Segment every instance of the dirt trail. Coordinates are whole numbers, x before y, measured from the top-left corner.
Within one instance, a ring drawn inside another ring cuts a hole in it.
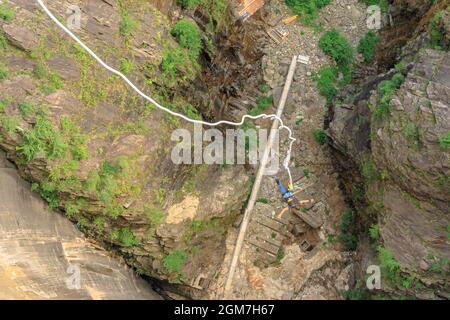
[[[337,236],[340,218],[343,212],[347,209],[337,179],[338,174],[332,164],[330,150],[316,142],[313,135],[314,130],[322,128],[326,111],[324,98],[319,96],[313,76],[323,65],[332,64],[330,58],[325,55],[317,45],[323,32],[304,26],[297,21],[287,26],[290,34],[279,46],[273,41],[264,49],[263,68],[264,79],[272,89],[275,105],[277,105],[291,57],[295,55],[310,56],[310,65],[298,65],[285,113],[285,124],[294,128],[294,136],[298,139],[294,146],[293,155],[293,178],[303,190],[299,195],[301,200],[315,200],[306,208],[311,212],[322,217],[324,224],[319,230],[311,230],[302,224],[299,219],[286,212],[281,218],[278,213],[285,207],[274,184],[272,177],[267,177],[263,180],[259,198],[268,204],[258,203],[254,210],[257,217],[253,223],[242,252],[234,281],[234,298],[259,299],[340,299],[340,293],[351,281],[351,254],[342,251],[339,245],[333,241]],[[366,31],[366,8],[356,0],[338,0],[331,3],[321,11],[319,21],[323,22],[323,31],[335,28],[345,36],[355,48],[359,40]],[[290,17],[292,13],[281,1],[267,3],[265,10],[268,14],[267,23],[274,24],[282,18]],[[218,292],[223,287],[225,274],[228,267],[237,232],[234,229],[227,239],[227,255],[224,262],[222,273],[215,284]],[[296,237],[282,225],[290,222],[306,228],[306,233]],[[316,246],[311,252],[304,252],[299,245],[303,239]],[[256,238],[264,238],[271,244],[265,248],[254,246]],[[281,155],[287,150],[281,134]],[[287,177],[281,176],[282,180],[287,181]]]

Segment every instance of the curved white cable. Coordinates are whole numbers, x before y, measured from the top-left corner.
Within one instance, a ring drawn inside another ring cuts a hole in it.
[[[161,105],[152,98],[148,96],[132,83],[124,74],[108,65],[99,57],[86,45],[62,23],[59,21],[45,5],[42,0],[37,0],[38,3],[47,15],[67,34],[85,50],[104,68],[123,79],[135,92],[161,110],[189,122],[209,126],[218,126],[224,124],[235,126],[239,126],[243,125],[246,119],[250,119],[254,120],[261,119],[279,120],[280,124],[279,128],[288,130],[290,143],[286,158],[282,164],[288,173],[290,181],[292,183],[292,178],[289,166],[291,156],[291,152],[293,144],[296,140],[293,136],[292,130],[288,127],[284,125],[282,119],[274,114],[261,114],[257,116],[245,115],[242,118],[240,122],[233,122],[224,120],[212,123],[206,122],[205,121],[192,119],[182,114],[173,111]]]

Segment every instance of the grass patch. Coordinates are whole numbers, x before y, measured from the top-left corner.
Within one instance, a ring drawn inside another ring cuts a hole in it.
[[[164,258],[163,263],[163,265],[168,272],[171,273],[179,273],[187,257],[186,253],[182,250],[175,250],[171,252]]]
[[[23,117],[28,117],[33,114],[36,110],[36,106],[31,102],[27,100],[20,102],[19,103],[19,109]]]
[[[369,235],[372,240],[377,241],[378,241],[379,237],[379,228],[378,224],[374,224],[370,226],[369,231]]]
[[[441,150],[444,151],[448,151],[450,148],[450,130],[445,134],[443,135],[438,138],[438,142]]]
[[[357,49],[358,53],[362,54],[366,62],[371,62],[373,58],[374,49],[378,43],[379,41],[379,37],[375,32],[371,30],[371,31],[367,32],[364,36],[359,42]]]
[[[0,64],[0,80],[6,79],[8,75],[8,72],[6,66],[2,64]]]
[[[173,48],[164,50],[161,67],[163,74],[168,80],[168,86],[173,86],[179,82],[183,82],[190,78],[194,75],[195,67],[196,65],[191,58],[188,52],[184,49],[174,49]]]
[[[258,97],[256,106],[253,108],[249,110],[249,115],[254,116],[260,115],[261,114],[265,112],[269,107],[273,105],[273,97],[271,96],[262,96]]]
[[[316,129],[313,134],[315,139],[320,145],[324,145],[326,142],[326,135],[324,130],[322,129]]]
[[[319,10],[329,4],[332,0],[285,0],[287,6],[291,8],[293,12],[301,17],[307,23],[312,21],[317,18]]]
[[[333,58],[341,72],[344,72],[346,68],[348,68],[353,61],[353,49],[349,41],[343,36],[335,29],[332,29],[324,34],[319,41],[319,46],[323,51],[325,53]]]
[[[186,9],[190,9],[195,7],[201,4],[202,4],[203,0],[177,0],[177,4],[181,6],[182,8]]]
[[[131,35],[136,29],[138,24],[137,25],[137,21],[125,10],[122,10],[119,31],[120,35],[128,39]]]
[[[429,42],[432,49],[437,50],[445,51],[449,49],[450,45],[449,41],[446,39],[445,30],[445,23],[442,19],[446,13],[444,11],[440,11],[435,14],[428,27],[429,31],[430,38]]]
[[[135,68],[134,62],[132,60],[125,58],[120,60],[120,71],[124,74],[128,74],[132,72]]]
[[[326,98],[328,104],[331,104],[334,98],[338,94],[337,82],[338,70],[336,67],[328,66],[323,66],[319,71],[316,77],[317,86],[320,94]]]
[[[393,94],[400,88],[406,78],[400,73],[398,73],[393,76],[391,80],[385,80],[381,82],[378,86],[378,91],[377,104],[374,110],[374,115],[376,119],[381,119],[390,113],[389,106]]]
[[[0,18],[7,22],[8,22],[12,21],[15,17],[15,12],[9,6],[9,5],[2,3],[4,4],[0,4]]]
[[[188,50],[193,59],[197,59],[203,47],[202,42],[200,30],[198,28],[193,22],[187,19],[182,19],[178,21],[173,27],[171,31],[172,36],[174,36],[181,47]]]
[[[380,265],[381,271],[384,276],[387,280],[390,285],[396,284],[399,282],[401,274],[401,267],[399,263],[388,249],[382,246],[378,246],[377,250],[378,252],[378,258]]]

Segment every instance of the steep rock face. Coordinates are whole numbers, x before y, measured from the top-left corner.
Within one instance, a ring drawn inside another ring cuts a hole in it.
[[[388,174],[384,184],[384,193],[382,197],[384,206],[384,220],[380,231],[384,241],[404,268],[418,272],[422,266],[426,265],[429,254],[440,257],[450,257],[450,247],[446,229],[450,222],[450,186],[448,179],[450,172],[450,155],[448,151],[441,148],[438,142],[440,137],[447,133],[450,129],[449,121],[450,117],[450,79],[448,66],[450,61],[450,56],[448,52],[428,50],[420,52],[405,82],[392,98],[389,117],[373,129],[376,136],[372,143],[372,153],[377,169]]]
[[[385,291],[413,295],[423,298],[449,297],[448,280],[450,249],[449,227],[450,223],[450,155],[448,147],[439,142],[450,131],[450,80],[449,73],[450,53],[445,50],[430,49],[430,39],[428,33],[422,33],[405,47],[401,57],[402,63],[386,73],[371,76],[359,85],[359,92],[350,104],[333,106],[332,119],[327,132],[336,151],[338,161],[347,174],[343,179],[348,193],[353,195],[354,203],[361,213],[365,212],[361,220],[371,217],[373,223],[378,223],[380,247],[386,249],[399,264],[403,275],[401,279],[416,279],[422,285],[412,286],[405,282],[393,284],[394,290],[384,286]],[[381,95],[379,86],[383,80],[400,79],[402,83],[391,94],[387,111],[380,111]],[[355,192],[362,183],[365,187],[365,199],[356,199]],[[440,31],[444,33],[449,21],[448,12],[443,14]],[[442,35],[442,39],[448,38],[448,33]],[[423,284],[427,289],[420,290]]]
[[[177,166],[171,161],[171,152],[176,143],[170,139],[172,131],[180,127],[192,132],[192,127],[152,108],[130,91],[119,78],[111,76],[88,56],[54,25],[40,10],[35,2],[16,0],[9,3],[15,17],[9,21],[0,20],[2,42],[0,61],[8,73],[0,82],[1,102],[0,146],[18,166],[20,171],[53,207],[62,210],[86,233],[121,253],[129,264],[142,273],[155,278],[181,284],[180,288],[194,296],[201,296],[219,267],[224,253],[224,235],[240,211],[248,191],[248,178],[243,167],[195,166]],[[69,4],[77,4],[81,9],[81,29],[75,32],[109,64],[126,72],[132,81],[164,103],[182,112],[187,102],[182,96],[186,81],[193,81],[198,74],[185,75],[177,86],[168,83],[168,76],[159,68],[163,55],[178,46],[171,38],[168,18],[157,9],[168,12],[171,2],[155,1],[157,8],[150,2],[92,0],[88,1],[45,1],[50,10],[59,17],[66,17]],[[201,100],[203,94],[188,97],[192,101]],[[42,132],[35,128],[45,128]]]

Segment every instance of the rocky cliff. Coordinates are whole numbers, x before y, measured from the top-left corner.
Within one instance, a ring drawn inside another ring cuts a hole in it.
[[[173,129],[182,128],[192,131],[192,126],[157,110],[138,97],[118,78],[105,71],[78,46],[58,29],[40,9],[35,1],[12,0],[0,6],[0,93],[0,146],[18,167],[22,176],[33,183],[33,190],[40,193],[53,209],[62,211],[84,232],[120,254],[139,273],[177,285],[182,292],[197,297],[202,295],[223,260],[225,233],[240,212],[249,190],[248,178],[243,167],[219,166],[175,166],[171,160],[171,151],[175,144],[170,138]],[[201,117],[189,102],[194,102],[207,117],[215,113],[202,78],[203,66],[189,58],[170,34],[171,20],[175,5],[169,1],[136,1],[92,0],[88,1],[45,1],[50,10],[64,21],[77,13],[71,5],[79,5],[81,27],[74,32],[109,64],[122,71],[134,82],[166,106],[194,117]],[[204,10],[210,31],[203,41],[214,34],[218,24],[210,10],[217,15],[223,9],[212,6]]]
[[[401,1],[396,3],[395,12],[412,21],[414,27],[405,31],[402,16],[393,17],[398,23],[384,31],[389,34],[391,47],[384,42],[377,47],[378,65],[377,71],[367,72],[367,66],[360,67],[368,75],[345,89],[340,96],[346,98],[345,104],[335,102],[331,110],[331,120],[327,133],[334,149],[337,162],[345,173],[342,177],[348,194],[359,213],[359,220],[363,233],[359,250],[361,274],[370,263],[381,265],[383,290],[393,296],[413,296],[421,298],[449,298],[450,214],[450,155],[449,150],[450,88],[449,65],[450,13],[447,2],[438,2],[432,5],[425,1]],[[397,38],[392,35],[397,27]],[[399,52],[394,58],[391,51]]]

